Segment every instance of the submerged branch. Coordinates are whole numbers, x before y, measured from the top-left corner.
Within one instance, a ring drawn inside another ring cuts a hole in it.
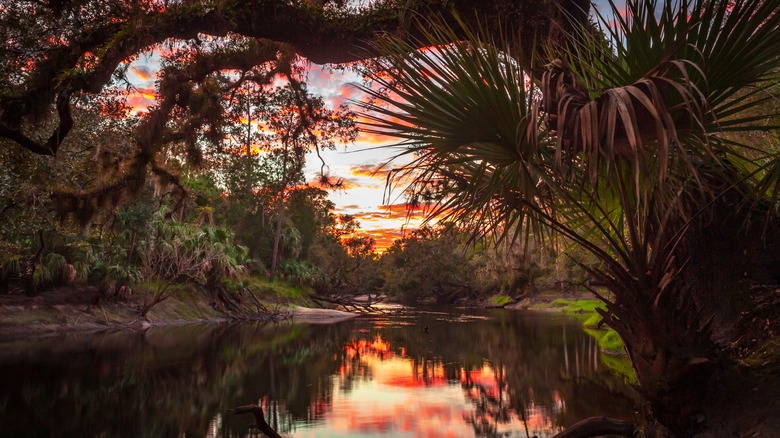
[[[587,418],[576,423],[562,432],[552,438],[584,438],[605,435],[619,435],[629,437],[638,437],[639,431],[631,421],[618,420],[602,416],[595,416]]]
[[[257,405],[247,405],[228,410],[229,413],[240,414],[250,413],[254,415],[257,428],[266,435],[271,438],[281,438],[281,436],[266,422],[262,408]]]

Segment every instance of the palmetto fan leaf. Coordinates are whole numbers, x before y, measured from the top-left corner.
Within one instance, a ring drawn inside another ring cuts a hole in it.
[[[705,1],[701,0],[658,3],[658,1],[627,1],[624,13],[613,4],[611,19],[598,16],[607,37],[582,30],[571,35],[567,46],[549,51],[556,58],[544,76],[545,111],[551,117],[558,141],[557,161],[573,160],[586,166],[591,184],[608,176],[617,157],[634,161],[635,183],[653,178],[662,183],[668,178],[695,179],[701,192],[710,190],[700,172],[702,162],[708,162],[710,171],[719,170],[721,180],[739,181],[740,176],[723,161],[745,145],[717,141],[724,132],[750,131],[776,129],[769,121],[773,114],[750,111],[777,97],[768,92],[777,84],[777,72],[780,65],[780,0]],[[657,161],[652,167],[648,160]]]
[[[366,111],[363,115],[369,122],[362,128],[366,131],[401,138],[406,149],[403,153],[415,157],[400,173],[414,176],[411,192],[419,195],[428,194],[439,201],[434,212],[471,224],[484,231],[491,230],[496,224],[528,221],[530,211],[517,204],[498,201],[502,199],[521,200],[543,210],[547,202],[542,188],[549,173],[551,146],[540,126],[538,91],[522,67],[512,58],[491,44],[485,44],[466,30],[467,40],[454,43],[444,43],[458,39],[450,28],[433,24],[424,52],[415,52],[413,46],[396,39],[390,40],[384,47],[389,67],[385,75],[374,78],[389,94],[363,88],[379,104],[361,104]]]

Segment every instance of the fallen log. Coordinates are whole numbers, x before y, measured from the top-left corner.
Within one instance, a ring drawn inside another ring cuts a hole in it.
[[[381,310],[376,308],[375,309],[374,305],[381,302],[381,299],[365,301],[366,302],[359,302],[353,299],[346,297],[341,297],[325,296],[317,294],[314,294],[309,297],[317,304],[322,307],[322,302],[342,307],[347,311],[350,311],[364,313],[375,313]]]

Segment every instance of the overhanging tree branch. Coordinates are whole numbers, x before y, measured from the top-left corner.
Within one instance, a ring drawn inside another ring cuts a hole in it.
[[[351,11],[331,5],[315,9],[306,2],[293,3],[274,0],[235,0],[193,3],[185,2],[164,8],[140,7],[136,10],[126,11],[117,6],[116,18],[79,29],[75,20],[84,18],[78,15],[53,11],[57,25],[74,32],[60,44],[50,41],[41,42],[39,47],[29,47],[28,51],[45,55],[28,59],[21,57],[6,62],[19,64],[32,63],[27,69],[31,72],[23,82],[10,87],[13,91],[0,93],[0,135],[37,154],[53,155],[72,125],[64,108],[72,96],[80,92],[96,93],[104,88],[121,63],[167,40],[186,41],[196,39],[201,35],[224,37],[232,33],[243,36],[287,43],[299,54],[316,63],[346,63],[371,57],[368,41],[386,34],[416,35],[421,31],[410,17],[416,13],[424,14],[432,8],[441,12],[460,11],[460,15],[468,19],[478,14],[481,20],[492,22],[503,20],[507,28],[515,27],[530,35],[525,41],[534,41],[535,34],[541,42],[550,31],[550,17],[560,15],[559,7],[570,10],[587,10],[587,2],[579,0],[560,0],[551,4],[527,1],[494,0],[477,4],[463,0],[450,1],[447,7],[429,0],[418,0],[410,2],[402,8],[391,2],[378,2],[363,10]],[[44,144],[37,143],[21,132],[22,121],[40,119],[48,113],[55,100],[60,120],[59,126]],[[0,11],[0,25],[5,17]],[[33,41],[31,35],[21,35]],[[254,65],[263,63],[259,58]]]

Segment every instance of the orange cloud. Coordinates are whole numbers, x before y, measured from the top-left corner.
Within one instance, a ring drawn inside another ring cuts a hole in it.
[[[392,245],[395,240],[403,238],[411,232],[411,230],[403,230],[399,228],[378,228],[380,229],[363,230],[353,235],[355,237],[365,236],[370,237],[375,240],[375,248],[379,253],[383,252]]]
[[[327,190],[347,190],[363,188],[376,188],[376,185],[368,185],[362,184],[355,180],[350,178],[329,177],[327,182],[323,181],[320,177],[316,177],[307,184]],[[352,208],[360,208],[356,204]]]
[[[378,208],[385,211],[397,213],[400,212],[416,214],[417,212],[424,213],[431,211],[432,205],[426,204],[418,204],[414,205],[406,203],[398,203],[400,204],[380,205]]]
[[[367,132],[366,129],[376,129],[372,126],[375,122],[363,116],[359,116],[355,119],[359,129],[358,137],[357,137],[356,142],[377,145],[381,145],[391,143],[396,143],[400,141],[400,139],[395,137],[385,135],[373,132]],[[401,123],[400,119],[394,118],[390,118],[386,116],[382,116],[383,119]]]
[[[156,72],[152,71],[150,67],[146,65],[136,65],[129,70],[138,77],[142,81],[146,82],[152,79],[156,76]]]
[[[126,94],[127,104],[130,109],[130,114],[133,115],[147,111],[148,108],[156,103],[157,99],[156,90],[153,88],[143,88],[141,89],[137,89]]]
[[[361,223],[370,222],[394,220],[395,221],[404,221],[408,219],[421,219],[426,216],[424,211],[408,211],[400,208],[398,209],[389,209],[385,211],[370,211],[353,214]],[[378,207],[382,208],[383,206]]]
[[[390,174],[391,170],[382,164],[374,165],[367,164],[354,167],[350,169],[351,174],[357,176],[363,176],[381,180],[386,180],[388,175]]]

